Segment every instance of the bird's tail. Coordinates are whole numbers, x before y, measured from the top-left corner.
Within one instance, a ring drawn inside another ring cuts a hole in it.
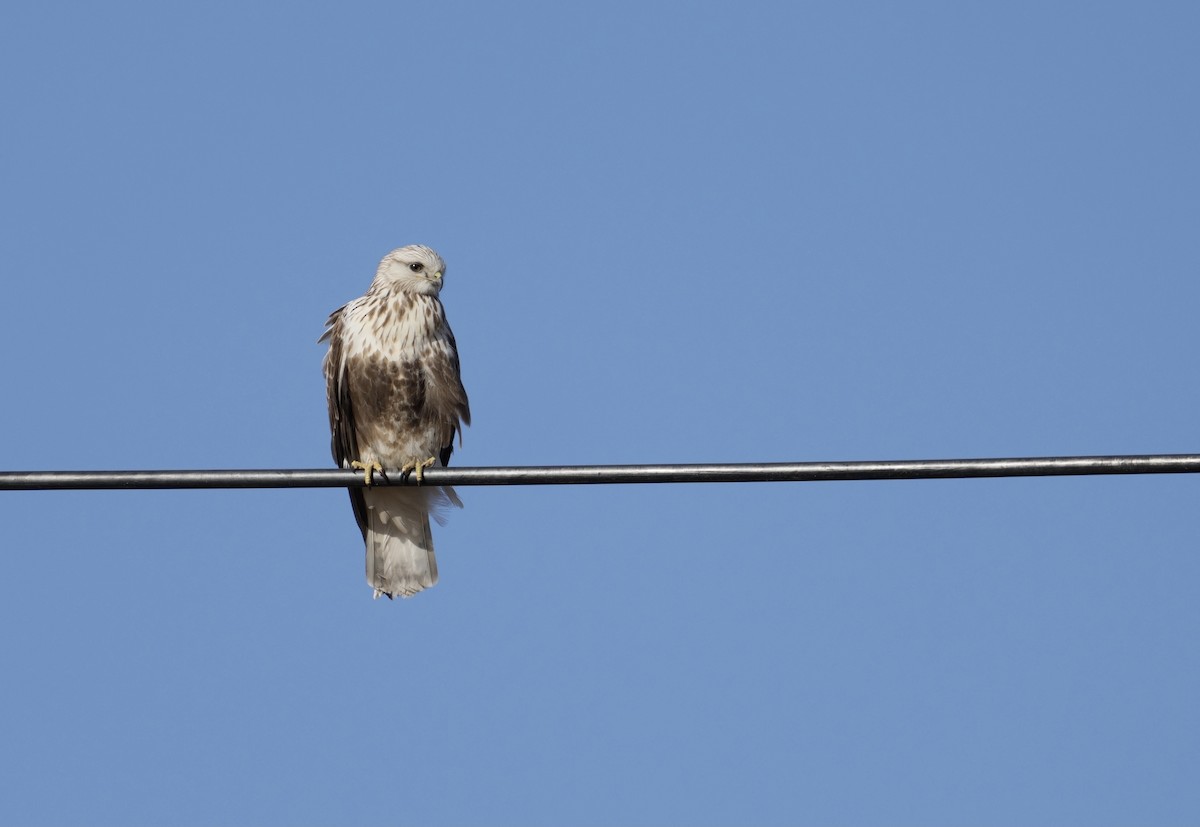
[[[368,524],[366,535],[366,575],[368,583],[375,589],[375,598],[381,595],[409,597],[437,583],[438,576],[430,525],[430,513],[439,492],[434,488],[426,489],[387,487],[364,490]]]

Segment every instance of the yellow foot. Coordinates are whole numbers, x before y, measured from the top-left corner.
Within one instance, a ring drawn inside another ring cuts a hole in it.
[[[365,486],[370,487],[373,482],[373,473],[377,471],[382,475],[384,468],[377,462],[368,464],[358,461],[352,461],[350,464],[352,468],[364,471],[364,482]]]
[[[412,472],[418,484],[422,483],[424,469],[431,467],[436,463],[436,457],[431,457],[421,461],[413,461],[402,466],[401,471],[402,475]]]

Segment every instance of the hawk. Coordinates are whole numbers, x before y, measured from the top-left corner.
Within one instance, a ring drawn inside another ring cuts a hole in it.
[[[376,597],[410,596],[435,584],[438,578],[430,525],[430,515],[441,522],[440,509],[463,505],[451,487],[372,487],[373,473],[395,468],[421,482],[425,468],[447,466],[455,439],[470,422],[468,399],[461,381],[458,351],[439,296],[446,268],[441,256],[427,246],[411,245],[394,250],[384,257],[366,294],[331,313],[319,342],[330,342],[324,361],[333,458],[341,467],[363,469],[366,487],[348,489],[353,508],[366,545],[366,577]]]

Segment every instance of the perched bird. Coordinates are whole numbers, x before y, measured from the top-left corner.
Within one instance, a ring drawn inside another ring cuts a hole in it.
[[[413,474],[420,484],[425,468],[447,466],[456,434],[461,442],[462,426],[471,424],[468,399],[461,381],[458,351],[439,296],[446,268],[441,256],[427,246],[411,245],[394,250],[384,257],[366,294],[331,313],[319,342],[330,342],[324,362],[333,459],[342,467],[363,469],[366,487],[349,489],[352,506],[366,545],[366,575],[376,597],[410,596],[437,583],[438,577],[430,526],[430,515],[441,522],[440,509],[462,503],[451,487],[372,487],[373,475],[391,469]]]

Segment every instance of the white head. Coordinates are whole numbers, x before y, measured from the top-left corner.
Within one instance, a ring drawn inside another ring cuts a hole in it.
[[[373,284],[381,286],[396,287],[405,292],[435,295],[439,293],[446,268],[441,256],[430,248],[422,245],[409,245],[392,251],[383,258],[378,268]]]

